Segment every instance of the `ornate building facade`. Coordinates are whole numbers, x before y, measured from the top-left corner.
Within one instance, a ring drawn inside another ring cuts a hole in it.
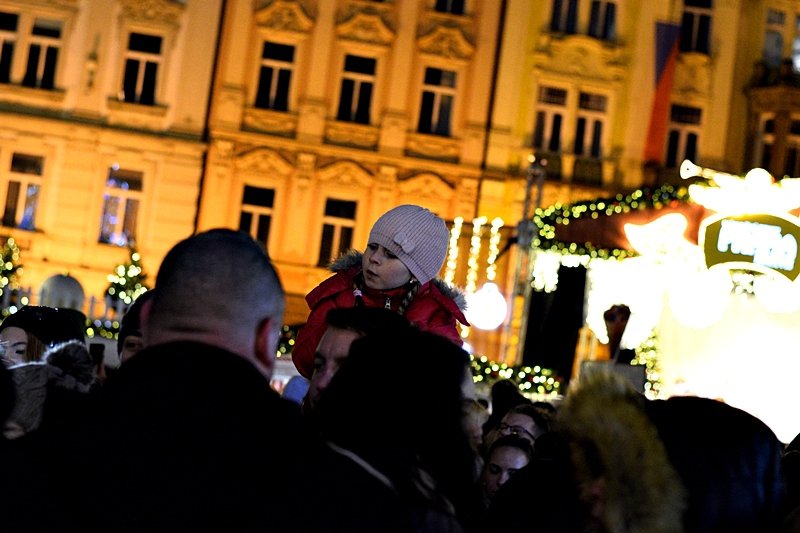
[[[328,275],[324,266],[344,249],[364,247],[372,221],[392,206],[409,201],[427,206],[447,220],[502,217],[509,227],[520,221],[524,199],[544,205],[600,196],[677,179],[677,166],[687,157],[702,165],[737,172],[762,164],[776,175],[797,175],[800,115],[796,73],[800,3],[796,0],[105,0],[0,0],[0,235],[13,236],[22,247],[26,285],[36,286],[52,274],[70,272],[94,295],[101,295],[110,268],[125,257],[127,245],[137,245],[147,271],[154,272],[171,244],[195,231],[221,226],[247,230],[264,245],[276,263],[288,293],[287,323],[303,322],[307,311],[302,296]],[[498,283],[508,296],[513,291],[515,248],[499,260]],[[509,328],[475,338],[480,350],[497,356],[508,340]],[[539,185],[524,179],[530,153],[547,162],[547,177]],[[464,284],[466,251],[457,269],[456,283]]]

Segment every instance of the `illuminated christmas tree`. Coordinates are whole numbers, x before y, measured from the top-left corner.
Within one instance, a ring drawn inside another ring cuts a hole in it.
[[[109,285],[106,291],[106,301],[112,306],[121,300],[126,304],[130,304],[141,294],[145,292],[149,289],[144,283],[147,277],[142,268],[140,255],[135,249],[131,249],[129,259],[126,263],[117,265],[113,273],[108,276]]]
[[[17,288],[17,279],[22,273],[22,266],[18,264],[20,256],[20,251],[14,239],[9,237],[4,244],[0,253],[0,295],[7,289],[12,290]]]

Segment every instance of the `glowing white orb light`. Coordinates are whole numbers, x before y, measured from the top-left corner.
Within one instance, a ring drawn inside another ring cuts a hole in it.
[[[490,282],[485,284],[476,292],[467,294],[467,307],[466,316],[472,326],[482,330],[492,330],[498,327],[505,321],[508,310],[508,306],[504,297],[495,283]]]

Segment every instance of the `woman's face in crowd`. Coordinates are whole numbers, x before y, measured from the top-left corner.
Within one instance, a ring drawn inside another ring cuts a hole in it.
[[[512,475],[528,464],[529,460],[528,456],[521,450],[515,447],[504,446],[494,449],[487,460],[482,471],[480,481],[484,496],[488,500],[493,499],[500,487],[505,484]]]
[[[362,267],[365,283],[368,288],[380,290],[393,289],[404,285],[409,282],[411,278],[411,274],[407,267],[393,254],[380,245],[371,242],[362,256]]]
[[[4,349],[4,358],[8,364],[12,365],[25,362],[25,357],[28,341],[27,333],[23,329],[16,327],[6,327],[0,334],[0,341]]]

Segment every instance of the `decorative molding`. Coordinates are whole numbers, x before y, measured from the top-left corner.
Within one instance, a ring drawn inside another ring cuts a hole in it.
[[[455,139],[433,135],[414,133],[409,133],[407,138],[406,151],[409,155],[422,157],[432,159],[448,161],[457,161],[460,153],[460,142]]]
[[[475,51],[475,47],[467,38],[461,28],[437,25],[431,32],[418,38],[417,45],[422,53],[439,57],[450,60],[463,61],[467,61],[471,58]]]
[[[246,108],[243,117],[243,129],[250,131],[257,131],[292,138],[296,135],[298,119],[296,115],[290,113],[254,108]]]
[[[549,75],[557,75],[578,78],[582,80],[612,83],[621,83],[625,75],[629,59],[623,55],[624,48],[583,35],[570,35],[566,36],[547,34],[542,34],[539,44],[533,54],[535,68],[541,73]]]
[[[677,97],[684,100],[699,99],[708,99],[711,95],[711,61],[708,55],[692,52],[679,54],[675,69],[674,79],[672,93]]]
[[[354,123],[334,121],[330,121],[326,124],[325,137],[326,142],[333,144],[349,146],[372,150],[377,148],[380,131],[378,127]]]
[[[456,192],[455,187],[446,180],[440,175],[429,172],[421,172],[398,182],[399,191],[404,195],[414,196],[423,199],[436,199],[436,201],[447,200],[452,199]]]
[[[370,172],[360,165],[352,161],[337,161],[319,170],[318,175],[320,182],[334,182],[338,185],[356,188],[368,188],[372,186],[374,181],[374,177]]]
[[[336,30],[337,36],[341,39],[370,44],[374,44],[388,47],[394,41],[396,34],[387,25],[379,14],[360,11],[337,25]]]
[[[80,6],[80,0],[27,0],[26,3],[27,7],[41,7],[52,8],[60,10],[67,10],[77,12]]]
[[[123,16],[128,19],[143,22],[165,24],[175,27],[179,26],[179,19],[187,7],[184,3],[171,0],[121,0]]]
[[[294,166],[285,158],[275,151],[261,147],[237,154],[234,167],[238,170],[256,172],[264,174],[277,175],[287,177],[294,171]]]
[[[311,31],[314,22],[305,12],[298,2],[285,0],[275,0],[274,2],[258,10],[255,15],[256,24],[260,27],[272,30],[293,33],[307,34]]]

